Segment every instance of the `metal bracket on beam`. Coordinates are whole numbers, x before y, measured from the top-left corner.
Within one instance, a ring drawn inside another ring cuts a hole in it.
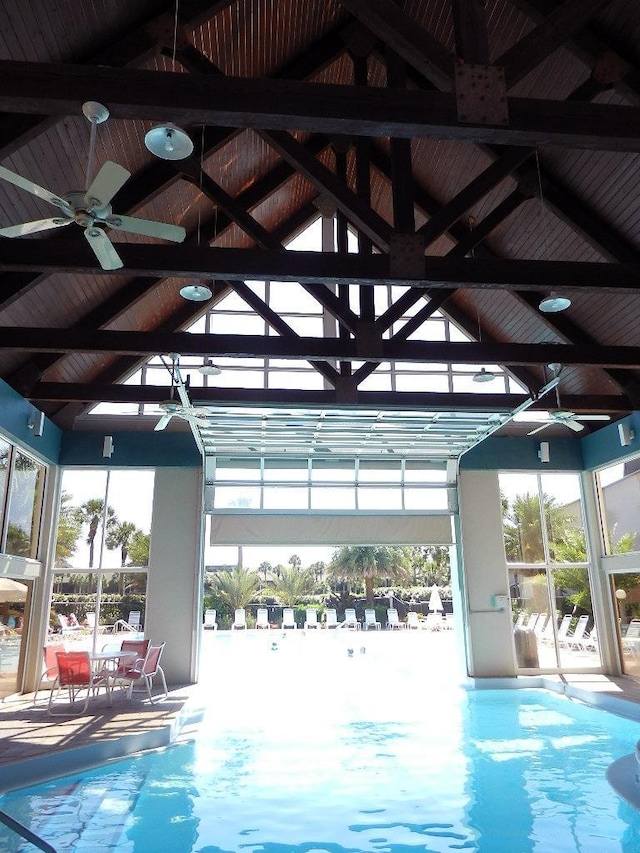
[[[468,64],[458,61],[455,65],[455,88],[458,122],[467,123],[505,126],[509,125],[508,106],[504,69],[494,66]]]
[[[598,57],[593,67],[592,76],[595,80],[603,85],[610,86],[624,79],[630,70],[630,65],[615,53],[607,51]]]
[[[395,232],[390,235],[389,254],[390,271],[393,278],[420,279],[424,274],[424,270],[426,243],[423,235],[415,233],[401,233]]]

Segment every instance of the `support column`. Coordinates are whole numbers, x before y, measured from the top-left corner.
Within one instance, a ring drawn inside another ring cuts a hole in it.
[[[497,471],[466,471],[462,470],[458,480],[464,579],[466,595],[468,634],[469,675],[473,677],[512,677],[517,674],[513,643],[511,609],[498,610],[493,604],[493,595],[508,595],[509,590],[503,540],[500,496]]]
[[[145,634],[155,644],[163,641],[167,642],[161,663],[169,683],[182,684],[195,682],[201,618],[203,558],[202,551],[202,493],[201,468],[161,468],[156,470],[155,480],[145,626]]]

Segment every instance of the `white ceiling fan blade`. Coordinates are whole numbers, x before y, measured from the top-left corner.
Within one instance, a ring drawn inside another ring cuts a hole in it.
[[[63,198],[9,170],[0,165],[0,178],[48,202],[64,209],[69,209],[67,203]]]
[[[547,427],[551,425],[551,421],[547,422],[546,422],[540,426],[533,430],[527,433],[527,436],[531,436],[536,434],[547,428]]]
[[[101,266],[104,270],[115,270],[123,267],[123,263],[110,240],[102,229],[95,227],[85,228],[84,234]]]
[[[50,218],[48,219],[36,220],[0,229],[0,235],[6,237],[17,237],[65,226],[70,224],[75,220],[63,218]]]
[[[113,215],[104,220],[109,227],[145,236],[155,237],[175,242],[182,242],[185,238],[186,232],[183,227],[167,223],[127,216]]]
[[[154,431],[160,431],[164,430],[170,421],[173,415],[171,414],[164,414],[160,419],[154,427]]]
[[[572,420],[563,420],[559,422],[570,429],[575,432],[580,432],[586,428],[581,424],[576,421]]]
[[[591,415],[576,415],[578,420],[593,421],[608,421],[612,418],[608,415],[600,414],[595,414]]]
[[[107,161],[101,168],[93,180],[86,192],[85,197],[85,202],[89,208],[96,207],[102,207],[108,204],[118,191],[128,179],[131,173],[123,167],[112,161]]]

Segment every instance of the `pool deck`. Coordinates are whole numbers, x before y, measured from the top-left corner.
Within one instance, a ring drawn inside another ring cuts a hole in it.
[[[115,694],[111,708],[103,695],[90,700],[88,711],[80,716],[51,717],[47,712],[48,690],[40,691],[36,705],[33,694],[8,697],[0,705],[0,793],[5,790],[79,770],[142,750],[163,747],[193,734],[201,714],[195,697],[195,686],[170,687],[168,698],[150,704],[145,694],[133,695],[131,700]]]

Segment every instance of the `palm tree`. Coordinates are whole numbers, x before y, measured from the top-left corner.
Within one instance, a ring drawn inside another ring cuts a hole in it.
[[[274,586],[274,592],[280,600],[285,606],[293,606],[313,590],[314,582],[314,578],[313,573],[308,570],[301,570],[295,564],[288,567],[283,567],[280,575]]]
[[[121,567],[125,567],[128,556],[130,547],[134,536],[139,530],[133,522],[116,522],[109,527],[105,541],[106,546],[110,551],[120,546],[121,556]]]
[[[373,606],[373,591],[376,579],[386,579],[402,582],[410,580],[410,571],[407,566],[406,554],[402,548],[385,546],[344,546],[336,551],[328,568],[328,576],[335,580],[343,580],[360,582],[364,580],[366,600],[368,606]]]
[[[267,580],[267,575],[272,571],[272,567],[271,563],[267,561],[264,561],[259,565],[258,570],[263,573],[264,581],[266,584]]]
[[[103,520],[105,513],[105,504],[103,499],[88,499],[79,509],[79,517],[83,523],[88,524],[87,544],[89,545],[89,568],[93,568],[94,554],[94,544],[98,529]],[[115,511],[112,507],[107,506],[106,513],[107,517],[106,524],[108,530],[117,522]]]
[[[215,576],[215,584],[216,590],[221,599],[227,604],[232,611],[246,607],[251,601],[259,586],[259,578],[255,572],[235,567],[231,572],[225,571]]]

